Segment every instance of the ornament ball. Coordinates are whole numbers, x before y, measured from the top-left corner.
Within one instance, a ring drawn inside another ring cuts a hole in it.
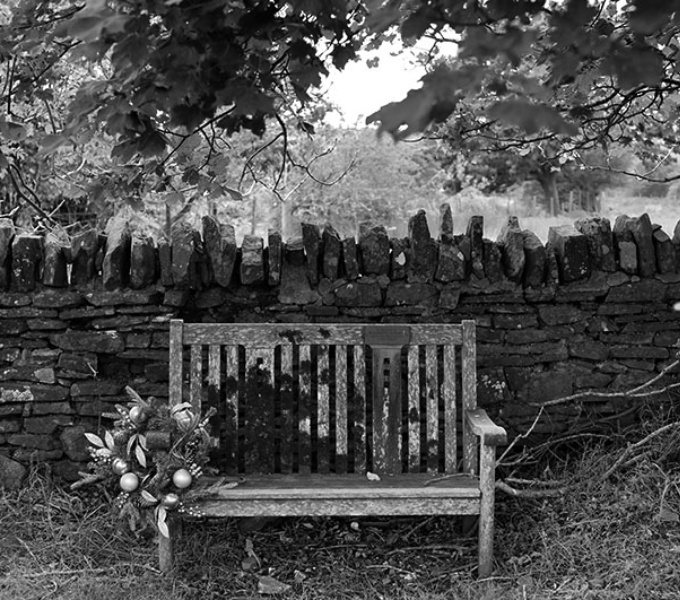
[[[120,477],[120,486],[122,490],[129,493],[135,491],[139,484],[139,480],[138,476],[134,473],[126,473]]]
[[[112,465],[112,469],[115,474],[119,475],[123,475],[129,471],[130,469],[129,463],[125,460],[121,458],[118,458],[113,461]]]
[[[129,410],[129,415],[130,421],[134,424],[138,424],[142,422],[143,418],[143,409],[139,406],[134,406]]]
[[[167,510],[174,510],[179,506],[180,500],[178,495],[174,493],[168,493],[162,498],[161,503]]]
[[[192,477],[188,470],[182,468],[177,470],[173,475],[173,483],[176,487],[180,489],[184,489],[190,486],[192,482]]]

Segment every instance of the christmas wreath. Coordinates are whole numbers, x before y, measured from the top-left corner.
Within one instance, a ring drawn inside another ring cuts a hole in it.
[[[104,482],[113,492],[113,508],[121,518],[127,517],[131,528],[136,530],[148,523],[156,527],[161,535],[168,537],[167,514],[174,511],[200,516],[186,501],[196,481],[206,469],[213,441],[207,430],[208,421],[215,411],[211,409],[202,417],[193,413],[189,402],[171,406],[152,397],[145,401],[130,387],[125,388],[131,400],[127,406],[116,405],[117,413],[107,416],[115,418],[114,427],[101,436],[91,433],[84,433],[90,445],[88,450],[92,458],[87,473],[81,473],[81,481],[74,483],[73,488],[93,482]]]

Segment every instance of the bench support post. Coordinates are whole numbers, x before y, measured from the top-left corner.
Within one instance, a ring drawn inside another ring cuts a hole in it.
[[[168,518],[166,522],[168,527],[169,537],[158,534],[159,567],[161,572],[167,573],[173,570],[174,566],[174,552],[175,542],[181,527],[181,522],[173,518]]]
[[[495,464],[496,446],[482,443],[481,445],[479,479],[481,495],[478,536],[479,550],[478,558],[479,566],[478,573],[480,578],[488,577],[493,571],[494,520],[495,484]]]

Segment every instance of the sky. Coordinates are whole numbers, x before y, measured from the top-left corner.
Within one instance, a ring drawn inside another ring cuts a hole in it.
[[[359,61],[350,63],[341,71],[333,70],[322,89],[327,94],[327,98],[341,109],[342,115],[336,114],[329,120],[333,125],[364,126],[365,117],[371,114],[387,103],[402,100],[410,90],[420,86],[419,80],[425,73],[425,68],[415,60],[417,49],[405,49],[393,45],[389,47],[383,46],[379,51],[363,52]],[[379,66],[372,68],[367,66],[365,61],[379,57]]]

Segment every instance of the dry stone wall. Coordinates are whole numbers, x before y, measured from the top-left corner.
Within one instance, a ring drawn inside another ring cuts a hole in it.
[[[410,219],[407,239],[390,238],[384,226],[363,225],[358,238],[343,238],[330,226],[303,225],[301,238],[284,241],[274,230],[265,239],[247,235],[238,248],[233,227],[206,216],[199,232],[186,225],[176,227],[170,240],[158,241],[136,232],[131,223],[114,218],[103,233],[89,231],[70,238],[53,233],[43,236],[19,234],[10,220],[0,218],[0,484],[16,486],[29,463],[48,463],[57,475],[72,480],[87,457],[83,432],[104,425],[116,402],[125,402],[124,386],[131,385],[142,395],[167,396],[168,321],[177,316],[193,321],[240,322],[455,322],[471,318],[478,323],[479,401],[514,435],[531,425],[540,403],[585,390],[608,391],[625,390],[649,380],[673,361],[680,337],[680,313],[672,309],[680,297],[680,235],[677,228],[672,237],[651,223],[648,216],[618,218],[612,227],[607,219],[593,218],[551,229],[547,245],[511,217],[496,241],[483,238],[483,217],[472,217],[464,235],[455,235],[450,208],[444,207],[436,240],[422,211]],[[610,418],[614,426],[624,408],[620,401],[591,399],[576,408],[570,404],[549,409],[534,434],[562,432],[585,419]]]

